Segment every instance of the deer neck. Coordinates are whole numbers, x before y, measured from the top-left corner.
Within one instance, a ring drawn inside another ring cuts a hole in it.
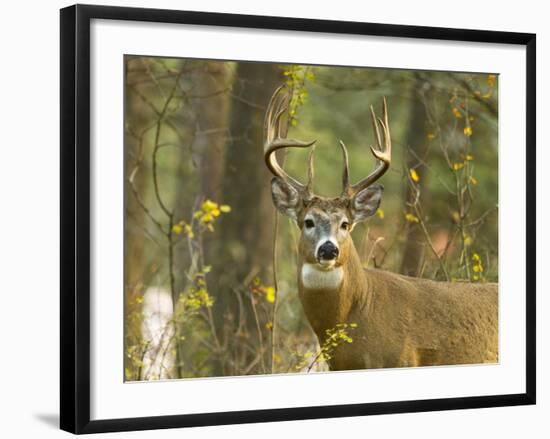
[[[308,320],[319,337],[324,337],[325,331],[334,327],[339,323],[353,323],[348,321],[349,315],[354,306],[365,300],[365,296],[368,292],[366,275],[354,246],[350,245],[345,262],[340,266],[328,271],[321,270],[316,264],[310,264],[303,260],[299,261],[298,272],[298,281],[300,298]]]

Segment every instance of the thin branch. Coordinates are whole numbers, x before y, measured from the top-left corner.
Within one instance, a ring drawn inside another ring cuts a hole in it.
[[[263,341],[262,333],[260,325],[254,297],[252,293],[250,293],[250,299],[252,306],[254,316],[257,330],[258,334],[258,338],[260,347],[260,352],[262,369],[264,374],[266,373],[266,367],[264,359],[264,355],[265,351]]]
[[[167,236],[167,232],[164,229],[162,225],[154,216],[145,204],[141,198],[134,184],[134,178],[139,168],[136,166],[127,180],[128,180],[130,187],[135,198],[141,208],[147,216],[157,227],[163,235]]]
[[[444,274],[447,281],[449,281],[450,277],[448,271],[444,262],[440,256],[437,252],[434,246],[424,220],[424,216],[419,204],[420,195],[420,191],[410,175],[410,173],[406,173],[409,184],[415,195],[413,203],[407,203],[414,209],[416,217],[423,233],[424,237],[430,248],[433,254],[439,263],[440,267]]]
[[[486,99],[483,99],[480,95],[476,94],[471,85],[464,79],[460,78],[455,74],[450,73],[451,77],[459,84],[468,91],[469,94],[480,104],[488,110],[490,114],[494,117],[498,117],[498,107]]]

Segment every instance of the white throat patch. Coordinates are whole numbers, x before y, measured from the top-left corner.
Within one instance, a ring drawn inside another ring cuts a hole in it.
[[[343,279],[343,267],[338,267],[328,270],[324,270],[320,268],[315,264],[304,263],[302,267],[301,274],[302,285],[307,289],[319,290],[324,289],[333,290],[339,288]]]

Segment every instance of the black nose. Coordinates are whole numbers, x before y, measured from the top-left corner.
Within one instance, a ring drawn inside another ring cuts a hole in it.
[[[318,255],[317,255],[319,259],[328,260],[332,260],[336,258],[338,256],[339,252],[338,248],[330,241],[327,241],[321,245],[318,250]]]

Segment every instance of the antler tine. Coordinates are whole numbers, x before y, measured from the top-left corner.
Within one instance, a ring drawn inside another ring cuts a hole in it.
[[[275,139],[278,134],[277,129],[276,122],[281,118],[273,117],[274,113],[276,115],[280,112],[282,103],[280,99],[284,99],[285,95],[279,92],[286,86],[282,85],[283,86],[278,87],[270,99],[266,113],[264,123],[264,133],[266,142],[270,142]]]
[[[352,195],[369,186],[379,179],[388,170],[391,163],[391,140],[388,117],[387,104],[385,97],[383,100],[383,119],[376,116],[374,110],[371,105],[371,114],[374,131],[377,143],[376,148],[372,146],[370,148],[373,155],[378,161],[377,165],[374,171],[366,177],[351,187],[350,191]],[[382,137],[380,134],[380,128],[382,132]]]
[[[314,161],[315,145],[312,145],[312,146],[309,153],[308,162],[308,181],[306,186],[308,193],[312,193],[313,191],[314,169]]]
[[[383,110],[384,122],[385,130],[386,148],[390,158],[391,160],[391,136],[389,126],[388,114],[386,98],[384,96],[383,101]]]
[[[349,173],[349,161],[347,148],[342,140],[340,140],[339,143],[342,151],[343,159],[342,186],[343,184],[342,196],[350,196]]]
[[[276,157],[276,151],[283,148],[294,147],[305,148],[313,145],[316,141],[307,142],[286,138],[286,134],[283,130],[281,119],[284,113],[288,111],[291,96],[291,92],[286,85],[282,85],[275,91],[270,100],[266,114],[264,125],[265,136],[264,153],[264,159],[268,168],[274,175],[283,179],[304,195],[309,195],[309,185],[304,185],[286,173],[279,164]],[[286,93],[282,91],[286,89]]]
[[[373,128],[373,131],[376,137],[376,141],[379,148],[381,144],[381,138],[379,129],[377,121],[379,120],[375,114],[374,109],[372,105],[370,105],[371,119],[372,124]]]

